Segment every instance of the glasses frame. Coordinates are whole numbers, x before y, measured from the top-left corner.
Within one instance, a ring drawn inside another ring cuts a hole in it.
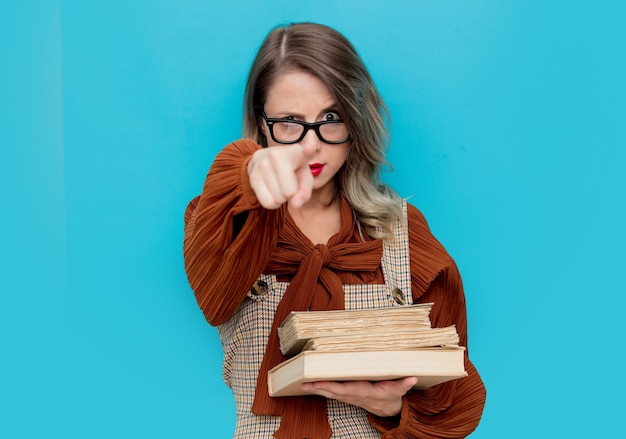
[[[345,139],[338,141],[330,141],[323,138],[320,132],[320,127],[328,124],[345,123],[342,119],[310,123],[296,120],[289,120],[277,118],[268,118],[264,110],[261,110],[261,114],[268,127],[271,137],[276,143],[283,144],[294,144],[300,142],[306,135],[310,129],[314,130],[318,138],[323,142],[329,144],[341,144],[347,142],[350,138],[349,133]],[[274,135],[273,129],[275,123],[291,123],[300,125],[305,128],[299,138],[293,141],[286,141],[278,140]]]

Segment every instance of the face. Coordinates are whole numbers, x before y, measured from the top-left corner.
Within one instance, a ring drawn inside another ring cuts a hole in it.
[[[279,75],[268,90],[264,110],[268,118],[276,118],[309,122],[316,122],[337,119],[341,118],[337,104],[328,87],[318,77],[302,72],[290,72]],[[347,159],[349,147],[349,140],[341,144],[327,144],[320,140],[313,129],[309,129],[305,136],[298,144],[303,146],[311,143],[315,145],[316,153],[309,163],[314,180],[314,192],[335,191],[335,176]],[[273,141],[266,123],[261,119],[261,129],[267,140],[268,146],[284,146]]]

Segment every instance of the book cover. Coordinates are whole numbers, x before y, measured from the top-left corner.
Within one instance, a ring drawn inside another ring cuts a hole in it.
[[[271,397],[304,395],[300,385],[305,382],[324,381],[351,381],[360,380],[375,381],[396,379],[412,376],[419,378],[415,389],[428,388],[440,383],[467,376],[464,366],[464,347],[453,347],[449,348],[430,348],[402,350],[351,351],[347,352],[325,351],[304,351],[276,366],[268,373],[268,389]]]

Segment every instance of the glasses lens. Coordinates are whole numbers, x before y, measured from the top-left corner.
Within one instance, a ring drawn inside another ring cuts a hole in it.
[[[327,123],[320,125],[319,130],[321,136],[324,140],[332,142],[339,142],[346,141],[348,137],[348,130],[346,125],[342,122],[338,122],[336,123]]]
[[[273,133],[274,137],[277,141],[288,142],[293,142],[299,139],[305,127],[297,123],[283,122],[278,122],[273,124]]]

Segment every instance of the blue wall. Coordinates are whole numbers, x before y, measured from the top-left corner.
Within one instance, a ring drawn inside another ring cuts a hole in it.
[[[456,259],[465,280],[470,326],[470,352],[489,390],[484,419],[472,438],[609,437],[621,430],[619,397],[624,393],[619,356],[624,302],[624,191],[626,73],[621,1],[349,1],[329,2],[235,0],[230,2],[140,0],[99,2],[30,0],[3,4],[0,13],[0,298],[1,375],[0,382],[0,438],[229,437],[235,420],[231,395],[221,380],[221,351],[216,331],[205,323],[186,281],[182,263],[182,215],[188,200],[198,193],[213,157],[224,144],[239,137],[242,92],[249,64],[264,34],[279,22],[309,20],[323,22],[343,31],[359,49],[390,107],[393,119],[393,145],[388,157],[396,169],[384,177],[427,215],[432,229]]]

